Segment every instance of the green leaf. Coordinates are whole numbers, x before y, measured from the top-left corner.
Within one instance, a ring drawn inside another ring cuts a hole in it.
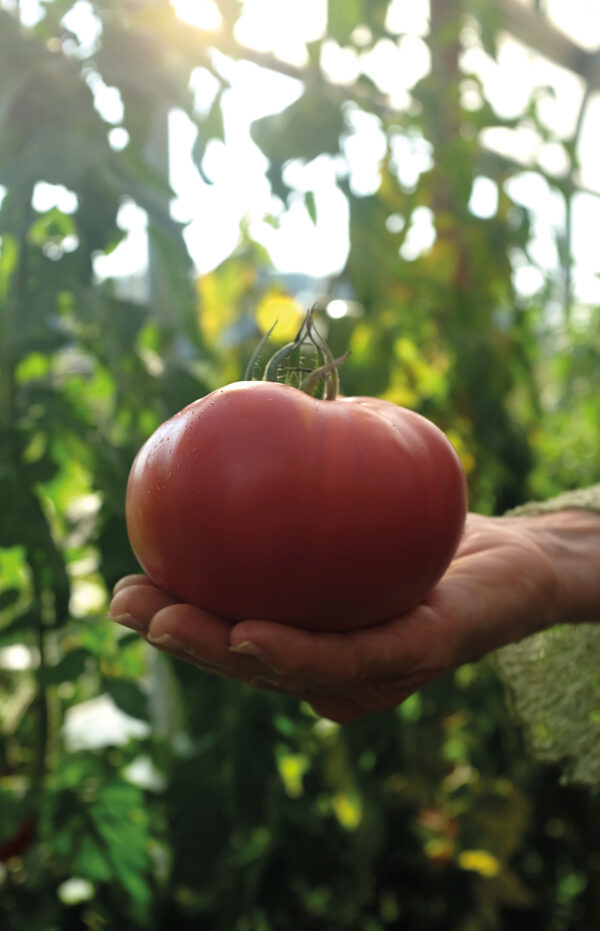
[[[342,46],[348,45],[357,26],[364,25],[368,26],[372,33],[375,40],[388,34],[385,24],[389,4],[389,0],[328,0],[328,35],[335,39]]]
[[[55,240],[59,242],[66,237],[76,233],[76,226],[72,216],[61,212],[56,206],[39,217],[31,226],[29,232],[29,240],[31,244],[38,246],[42,246],[49,241]]]
[[[121,709],[133,717],[143,720],[148,720],[149,714],[149,710],[147,698],[138,685],[131,681],[105,677],[103,681],[103,687]]]
[[[181,237],[181,230],[177,224],[170,222],[158,222],[155,216],[149,226],[150,249],[153,266],[153,302],[156,314],[161,324],[172,332],[179,333],[181,339],[188,337],[191,354],[201,343],[201,336],[198,323],[197,300],[190,273],[191,269],[191,261]]]
[[[287,196],[288,189],[281,176],[283,167],[287,161],[294,159],[310,161],[325,153],[336,155],[340,152],[340,138],[347,128],[340,104],[319,93],[317,89],[312,88],[281,113],[257,120],[252,124],[251,133],[255,142],[268,156],[270,163],[269,177],[275,194],[283,198]]]
[[[50,455],[44,455],[34,462],[28,463],[26,467],[28,481],[34,486],[38,483],[43,484],[50,481],[57,473],[59,468],[58,464],[52,459]]]
[[[364,22],[364,0],[328,0],[328,34],[342,46],[346,45],[357,26]]]
[[[16,152],[13,159],[0,165],[0,183],[7,187],[21,188],[34,184],[42,178],[53,184],[62,184],[71,189],[76,189],[81,179],[99,159],[98,140],[85,136],[80,133],[70,133],[65,139],[65,131],[61,128],[48,127],[43,133],[43,146],[33,146],[24,152]]]
[[[47,670],[45,680],[47,685],[57,685],[66,681],[72,682],[78,678],[85,670],[91,655],[87,650],[81,649],[77,649],[71,651],[61,658],[57,664]]]
[[[39,608],[33,605],[5,626],[0,628],[0,642],[6,645],[14,643],[22,642],[30,632],[38,627],[40,622]]]
[[[145,804],[143,794],[139,788],[128,783],[115,782],[103,787],[98,794],[96,801],[90,807],[90,814],[98,834],[103,840],[119,881],[133,898],[138,906],[146,906],[151,898],[151,891],[145,875],[149,865],[148,858],[149,817]]]
[[[304,202],[307,209],[312,222],[316,225],[317,221],[317,213],[316,202],[314,192],[310,191],[307,191],[304,196]]]
[[[14,236],[8,235],[2,235],[2,247],[0,251],[0,299],[4,305],[8,299],[11,277],[15,270],[19,257],[19,246]],[[0,212],[0,224],[4,213]]]
[[[19,599],[21,592],[19,588],[11,587],[12,588],[7,588],[0,592],[0,610],[5,609],[13,604]]]
[[[101,845],[89,834],[85,833],[81,836],[77,851],[72,861],[72,869],[74,874],[96,881],[109,882],[115,878],[116,871],[106,850],[102,849]]]
[[[20,592],[23,588],[26,577],[26,555],[23,547],[18,545],[13,547],[0,548],[0,576],[7,588],[18,588]],[[0,432],[0,442],[2,438],[2,434]]]
[[[216,96],[206,117],[202,121],[198,120],[198,134],[192,149],[192,158],[204,181],[209,184],[214,183],[206,174],[203,167],[203,161],[209,141],[213,139],[224,140],[225,135],[224,130],[222,107],[222,89]]]

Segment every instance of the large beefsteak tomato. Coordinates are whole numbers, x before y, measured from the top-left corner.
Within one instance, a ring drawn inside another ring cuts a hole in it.
[[[159,427],[138,453],[130,472],[126,502],[127,524],[133,550],[151,580],[182,601],[195,604],[234,622],[244,618],[268,619],[308,629],[340,631],[372,625],[415,607],[439,580],[456,550],[463,528],[467,504],[465,476],[456,452],[441,430],[424,417],[386,401],[357,396],[323,401],[281,383],[243,381],[226,386],[191,404]]]

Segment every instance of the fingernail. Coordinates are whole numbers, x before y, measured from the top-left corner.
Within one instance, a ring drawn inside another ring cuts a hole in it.
[[[141,632],[145,630],[147,626],[145,622],[129,614],[116,615],[114,616],[109,614],[107,619],[137,632]]]
[[[181,652],[192,655],[192,652],[189,645],[167,633],[159,634],[157,637],[149,633],[147,636],[147,641],[153,645],[161,647],[178,652]]]
[[[265,654],[257,645],[250,641],[244,641],[236,645],[229,647],[230,652],[238,653],[246,656],[250,656],[259,660],[265,662],[266,658]]]
[[[283,674],[283,672],[275,667],[270,661],[264,651],[251,641],[244,641],[239,644],[229,647],[229,651],[256,659],[257,660],[270,668],[277,674]]]

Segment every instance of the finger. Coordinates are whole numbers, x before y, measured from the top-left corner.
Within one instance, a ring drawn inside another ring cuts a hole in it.
[[[193,605],[178,603],[172,603],[161,608],[152,616],[147,633],[148,642],[155,646],[174,652],[181,657],[198,664],[207,664],[217,667],[233,677],[245,680],[251,677],[265,675],[268,671],[265,666],[254,658],[232,653],[229,648],[230,622]]]
[[[426,665],[445,665],[439,657],[443,650],[443,621],[430,606],[423,605],[406,615],[368,628],[340,633],[312,632],[263,621],[243,621],[232,628],[230,641],[233,651],[259,659],[279,674],[331,687],[357,684],[369,679],[399,679]]]
[[[155,585],[148,577],[142,574],[130,574],[120,579],[113,587],[113,595],[116,594],[123,589],[129,586],[136,585],[146,585],[150,586]]]
[[[205,662],[200,661],[183,650],[172,647],[162,643],[155,643],[150,641],[145,637],[147,644],[159,652],[191,665],[200,670],[211,674],[215,674],[222,677],[227,676],[227,671],[218,666]]]
[[[116,619],[124,625],[141,632],[146,630],[153,616],[164,607],[174,603],[174,599],[166,593],[152,585],[132,583],[118,591],[111,601],[109,609],[109,617]]]
[[[350,634],[328,633],[307,631],[272,622],[250,620],[240,622],[231,629],[229,640],[231,651],[237,654],[253,657],[266,665],[281,677],[305,683],[347,684],[359,676],[362,667]]]
[[[199,659],[185,650],[159,642],[153,642],[145,638],[148,645],[159,652],[186,663],[203,672],[249,685],[261,690],[266,690],[281,694],[286,692],[274,680],[236,669],[230,667],[222,667]]]

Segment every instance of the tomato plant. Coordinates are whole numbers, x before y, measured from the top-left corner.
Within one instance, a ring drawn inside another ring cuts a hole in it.
[[[128,529],[133,550],[150,579],[182,601],[193,603],[232,621],[250,617],[277,621],[309,629],[345,630],[374,624],[415,607],[444,573],[459,543],[466,512],[466,479],[456,452],[441,430],[424,417],[386,401],[363,397],[318,399],[290,385],[266,381],[241,381],[217,390],[191,404],[160,426],[137,454],[129,478],[126,506]]]

